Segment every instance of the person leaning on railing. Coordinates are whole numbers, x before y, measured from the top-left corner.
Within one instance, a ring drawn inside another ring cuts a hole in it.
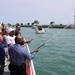
[[[8,51],[9,51],[10,60],[9,69],[11,75],[26,75],[26,59],[30,60],[33,59],[38,51],[38,49],[35,49],[33,53],[31,54],[29,53],[26,47],[23,47],[21,46],[25,44],[24,38],[20,35],[19,35],[17,36],[16,36],[15,40],[15,44],[11,46],[10,46]]]

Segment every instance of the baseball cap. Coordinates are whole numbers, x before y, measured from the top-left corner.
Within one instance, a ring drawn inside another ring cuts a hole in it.
[[[8,33],[10,33],[12,31],[14,31],[14,29],[10,28],[8,29]]]

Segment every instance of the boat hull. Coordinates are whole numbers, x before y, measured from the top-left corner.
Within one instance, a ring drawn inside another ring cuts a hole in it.
[[[45,32],[45,31],[42,27],[42,30],[38,30],[38,29],[35,30],[37,34],[44,34]]]
[[[26,75],[36,75],[35,68],[34,67],[33,60],[29,61],[31,60],[26,60]],[[29,54],[30,52],[28,45],[25,47],[27,47]]]

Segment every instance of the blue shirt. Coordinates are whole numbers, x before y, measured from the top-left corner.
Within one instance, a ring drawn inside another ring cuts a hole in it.
[[[22,63],[26,63],[26,59],[29,59],[30,60],[35,57],[36,53],[35,52],[31,54],[28,52],[27,48],[23,48],[20,44],[15,44],[11,46],[10,45],[8,52],[9,50],[10,62],[16,65],[21,65]]]
[[[0,43],[0,65],[4,65],[5,61],[5,51],[2,43]]]

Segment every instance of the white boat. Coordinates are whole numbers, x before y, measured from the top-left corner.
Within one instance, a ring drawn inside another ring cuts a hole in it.
[[[35,29],[37,25],[33,25],[32,28],[33,29]]]
[[[45,33],[45,29],[43,28],[41,28],[43,27],[39,25],[38,27],[37,25],[35,29],[36,33],[41,34]]]

